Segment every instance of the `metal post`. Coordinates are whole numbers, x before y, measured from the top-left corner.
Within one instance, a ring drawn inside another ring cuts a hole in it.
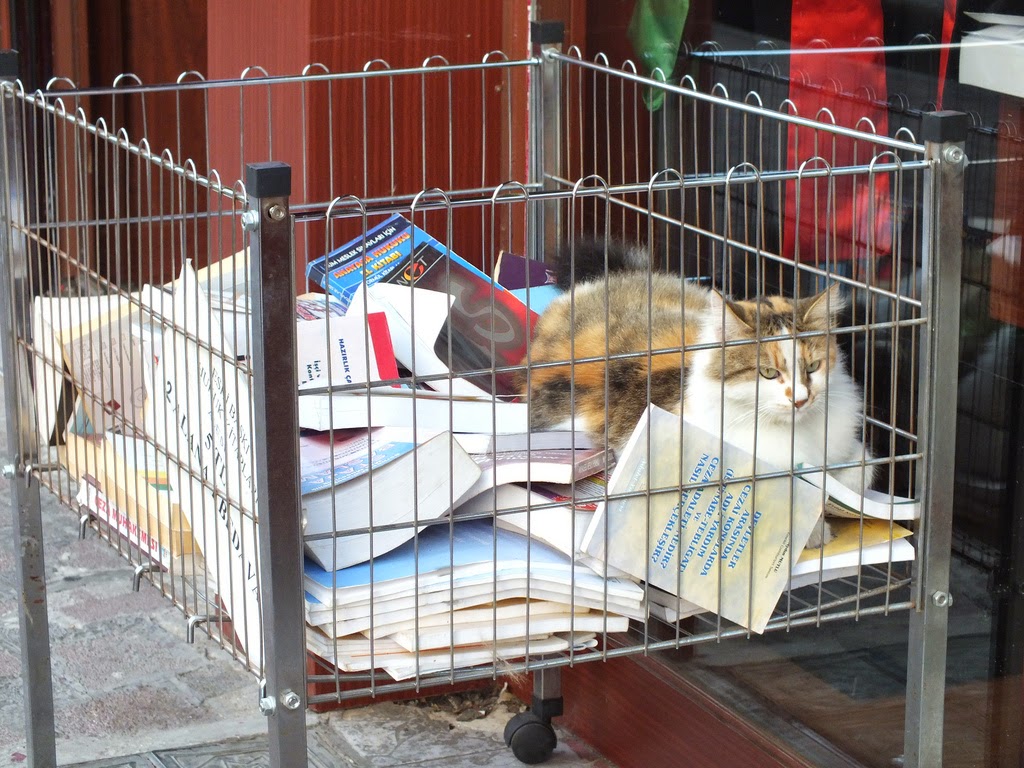
[[[934,163],[926,175],[922,241],[924,249],[924,308],[928,321],[921,347],[919,424],[924,457],[920,479],[923,491],[924,510],[917,536],[918,551],[914,566],[914,596],[917,608],[910,616],[904,765],[913,768],[934,768],[941,766],[948,611],[952,601],[949,590],[955,441],[957,385],[964,193],[965,143],[968,123],[966,114],[944,111],[923,116],[921,137],[926,146],[926,157]]]
[[[3,309],[2,350],[7,428],[7,448],[3,463],[4,473],[11,483],[14,518],[14,537],[23,677],[28,764],[38,767],[56,766],[54,716],[40,495],[38,480],[26,467],[37,463],[38,449],[32,417],[32,395],[27,373],[27,360],[18,352],[17,339],[28,339],[29,254],[23,230],[26,214],[22,169],[24,158],[17,105],[12,91],[5,89],[2,93],[3,148],[0,198],[7,203],[2,207],[3,229],[0,238],[0,303]],[[17,52],[0,52],[0,80],[10,83],[17,78]]]
[[[547,52],[561,52],[564,35],[564,24],[559,21],[531,22],[531,42],[533,53],[539,60],[539,68],[531,70],[529,129],[529,171],[531,184],[539,184],[546,189],[553,189],[556,185],[552,177],[563,177],[563,137],[561,97],[561,69],[559,64],[546,56]],[[527,243],[527,254],[530,258],[543,260],[546,253],[553,253],[562,238],[562,211],[558,200],[529,204],[529,239]]]
[[[245,224],[250,231],[250,273],[252,320],[252,358],[256,434],[263,438],[257,441],[256,454],[261,580],[261,610],[263,625],[265,694],[260,699],[260,708],[268,717],[271,766],[306,766],[305,701],[306,697],[301,520],[300,512],[296,358],[295,287],[292,220],[287,206],[291,188],[291,167],[281,162],[248,164],[246,180],[248,199]]]
[[[561,669],[556,667],[538,669],[533,672],[533,693],[531,705],[531,711],[547,723],[551,718],[563,715],[563,702],[561,680]]]

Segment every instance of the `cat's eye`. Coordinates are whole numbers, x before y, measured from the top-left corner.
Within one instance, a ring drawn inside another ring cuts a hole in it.
[[[821,364],[821,360],[820,359],[809,362],[805,367],[806,373],[813,373],[820,369]]]
[[[770,366],[761,366],[759,370],[760,375],[767,379],[774,379],[778,377],[779,373],[778,369]]]

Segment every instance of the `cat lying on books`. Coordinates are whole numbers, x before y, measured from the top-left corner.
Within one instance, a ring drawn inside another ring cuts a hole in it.
[[[577,243],[572,266],[564,256],[556,266],[560,288],[576,287],[551,303],[537,324],[530,355],[529,393],[532,429],[575,428],[584,430],[596,441],[622,448],[649,402],[676,413],[682,411],[686,419],[777,466],[838,464],[872,458],[861,440],[862,400],[860,389],[846,369],[834,336],[807,336],[793,341],[792,333],[833,330],[845,302],[836,285],[815,296],[795,301],[778,295],[764,296],[756,301],[736,301],[676,275],[649,271],[650,256],[642,249],[609,242],[607,253],[603,241]],[[838,480],[859,493],[872,485],[874,465],[859,465],[835,471]],[[789,335],[789,339],[689,350],[681,361],[680,343],[719,345],[724,341],[765,339]],[[574,365],[575,414],[570,411],[570,366],[537,367],[537,363],[591,359]],[[675,348],[677,352],[638,357],[610,359],[613,355]],[[824,535],[818,527],[808,546],[817,546],[833,538],[827,520]]]

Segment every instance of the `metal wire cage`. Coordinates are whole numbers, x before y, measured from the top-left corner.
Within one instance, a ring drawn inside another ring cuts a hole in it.
[[[537,375],[528,339],[525,360],[496,358],[497,326],[462,360],[450,333],[426,348],[413,344],[390,376],[372,364],[369,304],[356,311],[362,381],[331,363],[299,392],[295,304],[299,269],[399,213],[441,243],[436,290],[452,295],[461,290],[451,257],[457,252],[490,276],[502,251],[542,260],[585,237],[643,243],[658,268],[714,287],[740,300],[773,293],[796,299],[836,283],[850,299],[848,312],[824,335],[839,344],[860,387],[865,451],[850,463],[879,468],[877,490],[918,500],[913,568],[893,556],[893,520],[886,521],[888,550],[869,562],[862,535],[841,578],[812,563],[803,587],[787,586],[764,629],[785,630],[901,610],[913,611],[906,764],[935,765],[942,704],[920,693],[942,682],[948,580],[952,416],[941,407],[956,394],[950,370],[957,353],[957,306],[964,156],[958,115],[926,115],[919,136],[902,129],[894,138],[768,105],[754,90],[736,99],[720,85],[703,92],[691,77],[672,84],[562,48],[556,35],[521,62],[496,53],[471,66],[432,58],[418,68],[397,70],[378,60],[357,73],[332,73],[317,64],[292,77],[250,68],[238,80],[208,82],[188,72],[174,84],[150,87],[123,77],[110,88],[84,90],[60,80],[29,94],[9,71],[2,85],[5,194],[2,274],[9,332],[3,334],[11,451],[23,537],[39,536],[38,489],[43,485],[81,513],[82,532],[93,526],[133,565],[135,589],[146,577],[183,611],[189,637],[203,630],[261,678],[277,762],[304,749],[304,706],[532,671],[540,702],[555,699],[560,666],[757,634],[711,609],[691,611],[626,577],[639,596],[636,613],[615,613],[610,571],[569,559],[561,601],[570,607],[567,623],[552,631],[528,608],[520,646],[502,647],[506,598],[532,605],[546,595],[529,577],[521,591],[502,591],[497,540],[514,514],[527,513],[527,534],[558,504],[485,505],[460,516],[455,442],[432,466],[413,460],[406,476],[388,482],[413,488],[411,518],[389,519],[384,483],[370,482],[366,504],[348,505],[331,496],[317,530],[300,484],[300,399],[320,398],[332,427],[343,398],[362,397],[364,424],[374,423],[371,398],[383,388],[405,387],[412,402],[473,382],[495,408],[472,429],[456,428],[457,397],[449,400],[440,431],[497,435],[502,387]],[[339,541],[397,533],[410,542],[414,570],[403,621],[413,639],[397,647],[387,624],[384,560],[370,559],[366,595],[326,601],[318,631],[311,628],[301,552],[326,545],[327,594],[343,588]],[[454,575],[456,529],[467,521],[491,526],[491,556],[471,600]],[[424,536],[447,541],[448,574],[435,591],[444,610],[429,609]],[[159,150],[119,124],[133,109],[146,125],[176,125],[175,147]],[[26,659],[46,650],[45,600],[27,621]],[[471,663],[456,638],[462,605],[477,611]],[[421,480],[443,474],[441,513],[429,518]],[[185,111],[202,115],[198,162],[182,124]],[[343,626],[358,604],[367,623],[360,638],[321,629]],[[334,299],[308,298],[317,323],[329,334]],[[30,690],[45,701],[49,671],[28,661]],[[53,750],[51,721],[32,722],[34,748]],[[718,477],[667,486],[675,494],[725,486]],[[526,536],[527,577],[540,567],[542,544]],[[503,308],[497,287],[476,306],[491,319]],[[626,361],[665,354],[649,337]],[[827,465],[776,472],[786,483]],[[298,148],[279,138],[297,120],[301,125]],[[593,359],[565,359],[570,379]],[[312,124],[313,105],[326,106],[327,124]],[[408,335],[423,322],[412,299]],[[688,337],[673,350],[679,359],[695,350]],[[525,311],[540,309],[532,289],[524,292]],[[608,506],[619,498],[606,489],[594,502]],[[439,627],[443,640],[431,646],[422,638]],[[573,517],[568,532],[571,547],[582,524]],[[335,432],[330,449],[350,435]]]

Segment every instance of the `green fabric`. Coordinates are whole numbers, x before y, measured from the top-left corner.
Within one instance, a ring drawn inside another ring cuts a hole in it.
[[[651,75],[660,68],[660,75],[653,75],[659,79],[670,80],[674,71],[683,31],[689,8],[689,0],[637,0],[627,32],[630,41],[646,74]],[[645,98],[648,108],[653,111],[661,108],[665,94],[659,89],[648,89]]]

